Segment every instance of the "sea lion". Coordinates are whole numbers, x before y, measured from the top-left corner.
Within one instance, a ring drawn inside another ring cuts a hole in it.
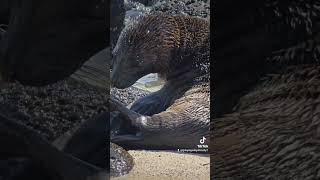
[[[126,151],[122,148],[112,143],[108,144],[109,134],[108,132],[110,128],[109,118],[110,120],[109,112],[104,112],[92,119],[85,122],[78,127],[66,133],[54,141],[53,144],[61,150],[71,155],[91,164],[104,169],[108,171],[110,170],[110,176],[120,176],[128,173],[132,168],[134,164],[132,156]],[[107,162],[110,158],[110,163]],[[110,150],[110,153],[107,151]]]
[[[188,148],[196,148],[201,144],[207,145],[209,142],[210,108],[210,91],[209,87],[210,69],[210,43],[209,22],[205,19],[195,17],[179,15],[175,16],[162,13],[156,13],[141,17],[136,21],[126,27],[121,33],[116,46],[113,51],[113,60],[111,76],[111,82],[114,87],[122,89],[130,86],[135,83],[138,79],[150,73],[158,73],[166,81],[162,89],[138,100],[131,106],[130,110],[126,108],[119,102],[114,99],[110,101],[111,108],[121,113],[121,118],[131,126],[130,132],[115,135],[110,139],[125,147],[136,148],[165,149]],[[204,142],[199,140],[204,139]]]
[[[0,177],[10,180],[26,178],[31,179],[47,179],[51,180],[60,179],[85,179],[100,180],[108,178],[110,176],[120,176],[129,172],[133,166],[133,159],[130,154],[120,147],[111,142],[109,147],[107,132],[109,128],[109,112],[105,112],[92,119],[88,120],[77,127],[67,132],[55,140],[52,144],[40,137],[38,133],[12,119],[0,114],[0,134],[1,136],[0,141],[2,145],[0,152],[0,159],[2,163]],[[69,169],[75,169],[76,166],[80,172],[76,172]],[[7,162],[7,166],[3,166],[3,162]],[[107,152],[110,148],[110,154]],[[110,164],[108,161],[110,158]]]
[[[214,140],[211,144],[211,149],[212,173],[211,178],[216,179],[320,179],[319,169],[320,170],[319,162],[320,158],[319,148],[320,126],[319,116],[320,108],[320,75],[320,65],[310,64],[312,65],[297,65],[291,66],[265,77],[255,88],[240,99],[233,113],[223,115],[223,117],[214,119],[214,131],[211,133]]]
[[[62,152],[40,136],[38,133],[24,125],[19,123],[15,120],[0,114],[0,137],[1,147],[0,154],[6,158],[13,157],[27,157],[32,159],[34,163],[46,173],[49,177],[53,179],[70,180],[75,180],[79,179],[86,180],[92,179],[93,180],[100,180],[108,178],[109,175],[107,171],[83,161],[71,155]]]

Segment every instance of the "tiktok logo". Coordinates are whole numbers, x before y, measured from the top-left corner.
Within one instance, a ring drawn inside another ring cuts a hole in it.
[[[207,138],[203,137],[200,139],[200,144],[204,144],[206,139]]]
[[[204,144],[206,140],[207,139],[203,136],[200,140],[200,145],[197,145],[198,148],[208,148],[208,145],[206,144]]]

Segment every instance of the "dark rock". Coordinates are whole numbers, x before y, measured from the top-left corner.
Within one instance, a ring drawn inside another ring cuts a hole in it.
[[[110,143],[110,175],[113,176],[120,176],[128,173],[132,168],[134,163],[133,164],[133,159],[124,149],[117,145],[113,143]]]

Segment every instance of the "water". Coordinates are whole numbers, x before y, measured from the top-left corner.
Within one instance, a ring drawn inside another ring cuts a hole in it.
[[[160,89],[164,83],[163,80],[160,79],[157,73],[151,73],[153,74],[149,74],[139,79],[133,86],[140,89],[145,90],[152,92],[156,91]]]

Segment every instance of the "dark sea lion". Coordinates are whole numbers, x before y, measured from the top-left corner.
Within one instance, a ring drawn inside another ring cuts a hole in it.
[[[150,73],[157,73],[166,80],[164,87],[160,90],[136,101],[132,106],[130,110],[125,108],[122,104],[115,100],[111,100],[111,106],[116,110],[121,111],[121,118],[132,126],[130,133],[119,134],[111,137],[112,141],[117,142],[124,147],[137,148],[165,149],[188,148],[197,148],[201,139],[206,138],[205,145],[209,144],[210,104],[209,74],[210,64],[209,56],[210,44],[209,22],[204,19],[188,16],[175,16],[159,13],[143,16],[135,22],[128,26],[123,30],[113,51],[113,63],[111,77],[111,81],[114,87],[119,88],[126,88],[132,85],[140,78]]]
[[[110,171],[110,176],[120,176],[128,173],[132,169],[133,165],[133,159],[129,153],[117,145],[112,143],[108,144],[110,124],[109,121],[109,112],[105,112],[92,119],[85,122],[78,127],[66,133],[62,136],[56,140],[52,143],[61,150],[89,163],[107,170]],[[108,162],[110,158],[110,164]],[[110,153],[107,152],[110,150]]]
[[[7,117],[0,114],[0,137],[1,147],[0,151],[1,157],[9,158],[12,157],[26,157],[32,159],[36,166],[44,171],[47,176],[51,179],[62,180],[104,180],[109,176],[106,170],[104,170],[96,166],[92,165],[59,150],[44,139],[36,132],[26,126],[19,123],[15,120],[7,118]]]
[[[52,144],[40,137],[40,135],[27,127],[1,115],[0,116],[1,137],[0,140],[2,147],[0,151],[1,170],[0,177],[10,180],[23,178],[56,180],[66,179],[81,179],[104,180],[110,176],[120,176],[128,173],[133,168],[133,160],[129,153],[120,147],[112,143],[109,145],[108,141],[109,117],[109,113],[105,112],[73,129],[56,139]],[[69,169],[77,169],[81,172],[77,172]],[[110,154],[108,152],[110,148]]]
[[[83,123],[78,127],[68,132],[61,136],[53,142],[54,145],[65,152],[85,161],[92,164],[102,168],[109,169],[107,162],[109,153],[107,153],[108,149],[108,144],[107,142],[109,134],[107,130],[109,129],[108,124],[109,112],[104,112],[93,118]]]
[[[212,128],[211,156],[211,179],[320,179],[320,155],[319,151],[320,123],[319,119],[320,105],[320,70],[318,57],[319,42],[316,34],[319,32],[317,25],[320,13],[310,13],[320,9],[313,0],[301,4],[296,1],[276,1],[270,6],[265,6],[269,1],[256,3],[252,1],[238,2],[228,0],[220,3],[216,13],[220,15],[215,19],[220,19],[216,32],[219,36],[215,40],[215,64],[216,68],[214,72],[215,86],[214,102],[219,105],[214,108]],[[313,24],[314,33],[306,32],[305,22]],[[264,17],[256,21],[252,21],[251,17],[260,17]],[[307,17],[300,14],[314,14]],[[300,9],[295,12],[291,9]]]

